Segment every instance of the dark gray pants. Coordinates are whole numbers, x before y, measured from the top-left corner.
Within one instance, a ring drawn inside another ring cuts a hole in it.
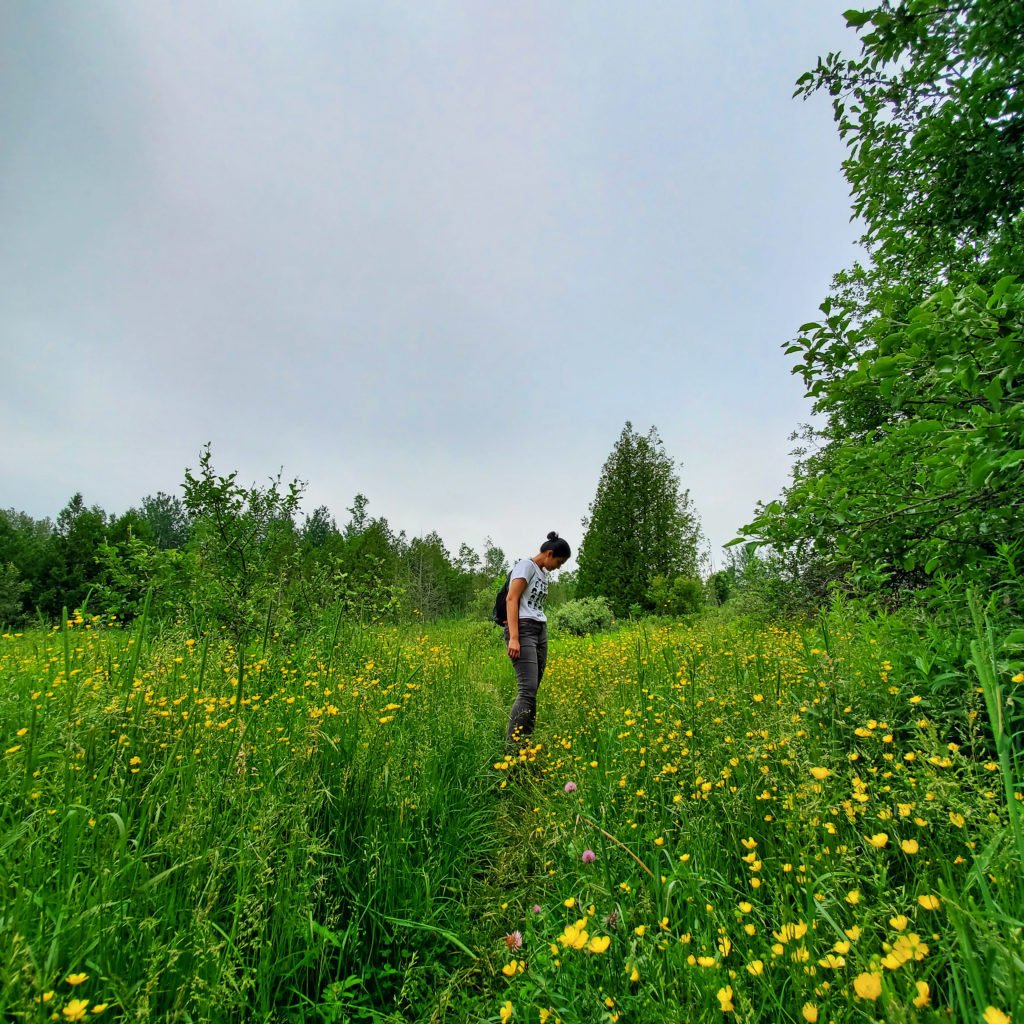
[[[507,742],[512,743],[527,739],[533,734],[536,715],[536,697],[546,666],[548,648],[546,623],[531,619],[519,619],[520,658],[513,661],[517,679],[517,695],[512,707],[506,737]],[[504,630],[506,646],[510,638],[507,625]]]

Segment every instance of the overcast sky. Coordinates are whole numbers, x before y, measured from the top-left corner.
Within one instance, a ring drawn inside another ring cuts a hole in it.
[[[833,274],[857,256],[829,100],[793,100],[793,81],[829,50],[860,50],[841,13],[850,0],[763,0],[363,2],[67,2],[0,0],[0,505],[54,517],[74,491],[116,513],[159,490],[174,492],[208,440],[218,469],[253,482],[278,472],[308,481],[305,510],[326,503],[342,526],[356,492],[410,537],[437,529],[452,550],[490,535],[510,555],[530,555],[551,528],[577,546],[603,463],[627,419],[641,432],[656,425],[699,511],[716,556],[761,499],[774,498],[788,479],[792,431],[810,412],[781,346],[815,312]]]

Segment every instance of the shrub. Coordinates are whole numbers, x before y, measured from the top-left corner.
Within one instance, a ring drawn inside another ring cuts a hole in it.
[[[648,604],[660,615],[678,616],[699,611],[704,603],[704,586],[700,579],[683,576],[670,577],[656,576],[652,580],[647,596]]]
[[[602,596],[572,600],[562,605],[551,614],[549,621],[552,629],[581,636],[611,628],[614,622],[614,615],[608,601]]]

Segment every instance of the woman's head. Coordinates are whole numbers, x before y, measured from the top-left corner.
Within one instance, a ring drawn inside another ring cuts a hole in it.
[[[561,567],[571,556],[570,544],[553,531],[547,535],[547,539],[540,547],[540,554],[547,554],[549,563],[546,568],[551,569]]]

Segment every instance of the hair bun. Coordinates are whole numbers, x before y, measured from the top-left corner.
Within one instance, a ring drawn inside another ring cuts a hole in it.
[[[558,536],[557,532],[553,531],[548,533],[547,538],[549,540],[557,540]]]

